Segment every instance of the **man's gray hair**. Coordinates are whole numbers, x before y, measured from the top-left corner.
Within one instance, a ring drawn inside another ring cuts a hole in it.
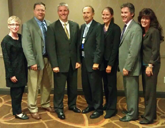
[[[64,6],[67,7],[68,11],[69,9],[68,4],[67,4],[63,2],[59,3],[59,5],[57,7],[57,12],[60,6]]]

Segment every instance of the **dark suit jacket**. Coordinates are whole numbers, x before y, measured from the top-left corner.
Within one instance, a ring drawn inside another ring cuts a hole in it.
[[[100,24],[94,20],[93,20],[91,25],[89,29],[85,40],[84,47],[85,56],[84,60],[85,58],[86,67],[88,72],[92,72],[93,70],[92,68],[94,63],[100,64],[100,65],[99,69],[102,70],[105,68],[101,65],[103,61],[103,53],[104,47],[103,34],[101,24]],[[84,23],[81,27],[80,38],[79,48],[81,48],[82,39],[85,27],[85,25]],[[80,54],[81,56],[81,53]]]
[[[68,21],[70,29],[70,40],[68,39],[66,34],[60,21],[61,20],[57,20],[49,26],[48,27],[47,33],[46,36],[46,45],[48,56],[49,57],[52,68],[57,67],[59,67],[61,73],[62,72],[67,72],[69,71],[70,63],[71,63],[73,69],[75,69],[75,65],[77,61],[78,63],[80,60],[79,56],[77,56],[78,48],[78,36],[79,28],[78,24],[72,21]]]
[[[143,63],[149,65],[147,64],[151,64],[155,65],[156,63],[160,63],[160,38],[158,29],[154,28],[155,27],[150,27],[148,31],[144,37],[143,38],[142,53],[143,51],[142,59],[143,57]]]
[[[118,62],[118,55],[119,47],[120,39],[121,31],[119,26],[117,25],[112,21],[111,22],[107,31],[104,35],[104,59],[109,62],[108,63],[107,65],[109,65],[113,67],[115,63],[116,65]],[[104,25],[103,23],[102,28],[104,31]]]

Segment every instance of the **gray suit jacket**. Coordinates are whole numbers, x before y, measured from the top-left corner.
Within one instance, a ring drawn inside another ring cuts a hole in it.
[[[125,32],[123,37],[120,43],[119,52],[119,68],[122,73],[124,68],[129,71],[129,76],[138,76],[140,75],[141,67],[141,60],[140,53],[142,41],[142,30],[140,26],[139,26],[133,19]]]
[[[28,67],[33,66],[31,65],[37,64],[39,70],[42,70],[44,67],[43,55],[42,51],[43,53],[44,42],[41,30],[36,21],[33,17],[32,19],[31,19],[23,24],[22,29],[22,44],[23,50],[27,60]],[[51,23],[48,21],[46,21],[46,24],[48,25]]]

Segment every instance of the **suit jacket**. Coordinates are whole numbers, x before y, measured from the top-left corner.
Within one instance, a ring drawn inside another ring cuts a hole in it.
[[[124,34],[122,39],[120,43],[119,52],[119,68],[122,73],[124,68],[129,71],[129,76],[138,76],[140,75],[141,65],[141,60],[140,53],[142,41],[142,30],[140,26],[133,20],[132,20],[130,24]]]
[[[106,33],[104,33],[104,58],[107,62],[108,61],[107,65],[105,65],[105,66],[109,65],[113,67],[115,65],[118,63],[118,55],[119,49],[120,39],[121,31],[119,26],[117,25],[112,21],[111,22],[108,29]],[[103,23],[102,28],[104,31],[104,25]]]
[[[39,70],[42,70],[44,68],[43,53],[44,41],[41,30],[36,21],[33,17],[32,19],[31,19],[23,24],[22,31],[22,42],[23,50],[27,60],[28,66],[29,67],[35,64],[37,64]],[[50,22],[46,20],[46,24],[49,25],[50,23]]]
[[[104,70],[104,68],[102,64],[103,62],[103,56],[104,46],[103,35],[102,28],[101,24],[100,24],[94,20],[93,19],[92,24],[91,24],[85,39],[84,48],[85,57],[84,57],[86,65],[87,70],[88,72],[92,72],[93,70],[92,68],[94,63],[96,63],[100,65],[99,69],[102,70]],[[85,25],[84,23],[81,27],[80,38],[79,48],[81,48],[82,41],[83,37],[84,29],[85,29]],[[80,51],[80,56],[82,56],[81,53]]]
[[[160,37],[158,29],[154,28],[155,27],[150,27],[148,31],[143,38],[142,53],[143,63],[149,65],[147,64],[152,64],[154,65],[158,63],[160,63],[160,42],[161,44],[160,39]]]
[[[59,67],[61,73],[62,72],[67,72],[69,71],[70,63],[71,63],[72,68],[75,69],[75,66],[76,62],[80,62],[80,59],[78,55],[77,56],[78,48],[78,36],[79,28],[78,24],[72,21],[68,21],[70,29],[70,38],[69,40],[62,25],[60,21],[61,20],[57,20],[49,26],[48,27],[46,39],[46,44],[47,51],[50,61],[52,68],[57,67]]]

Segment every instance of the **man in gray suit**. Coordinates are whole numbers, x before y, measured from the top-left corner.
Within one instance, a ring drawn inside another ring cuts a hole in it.
[[[50,106],[50,94],[52,82],[52,72],[50,64],[47,57],[45,46],[45,39],[47,27],[50,23],[46,20],[44,19],[45,15],[45,10],[46,8],[44,3],[40,2],[34,4],[34,17],[25,23],[23,24],[22,35],[22,42],[23,50],[27,60],[28,66],[28,108],[30,112],[32,117],[36,119],[41,119],[40,115],[38,114],[37,99],[38,93],[38,89],[40,86],[41,102],[41,107],[48,111],[52,111],[53,110]]]
[[[119,50],[119,67],[120,71],[123,75],[123,81],[126,98],[127,103],[127,107],[126,116],[120,118],[120,121],[127,122],[129,121],[138,119],[138,98],[139,82],[139,78],[141,67],[141,63],[140,52],[142,40],[142,32],[141,28],[133,19],[133,18],[135,14],[135,9],[133,4],[129,3],[126,3],[121,6],[121,16],[124,23],[125,23],[122,34],[121,33],[121,38]]]

